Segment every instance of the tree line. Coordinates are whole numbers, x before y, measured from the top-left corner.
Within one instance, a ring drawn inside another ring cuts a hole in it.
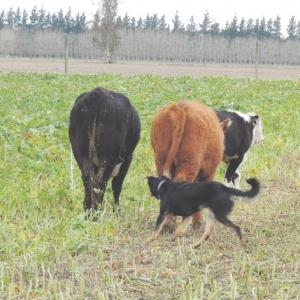
[[[41,29],[58,30],[67,33],[71,32],[76,33],[80,33],[85,32],[88,28],[90,22],[87,19],[85,14],[77,13],[75,17],[73,17],[71,11],[71,7],[65,15],[61,8],[57,13],[51,13],[46,11],[42,6],[39,10],[36,5],[30,12],[30,15],[26,9],[21,12],[19,6],[15,12],[11,7],[9,11],[2,10],[0,17],[0,30],[7,28],[16,30],[27,29],[29,28],[34,29]]]
[[[181,21],[177,10],[171,25],[166,22],[164,14],[160,17],[156,14],[151,15],[147,14],[145,18],[141,18],[130,17],[127,13],[123,16],[115,16],[114,20],[118,28],[124,28],[128,30],[144,29],[161,30],[185,33],[191,38],[200,35],[206,35],[226,37],[231,39],[238,37],[255,37],[259,39],[269,38],[273,38],[282,40],[283,38],[281,19],[278,14],[275,19],[266,20],[264,16],[262,19],[257,18],[255,19],[251,18],[247,20],[243,18],[239,20],[236,13],[231,21],[227,21],[224,28],[220,28],[219,23],[212,19],[207,11],[203,15],[202,23],[197,22],[192,15],[189,21],[186,25]],[[81,33],[91,29],[95,23],[101,23],[101,17],[99,17],[99,8],[95,13],[93,20],[88,21],[84,13],[80,14],[79,12],[74,16],[72,16],[71,6],[65,15],[61,8],[57,13],[51,13],[46,11],[43,6],[39,9],[35,5],[30,13],[25,9],[22,10],[18,7],[15,12],[11,7],[9,11],[2,10],[0,17],[0,29],[8,28],[18,30],[25,28],[59,30],[65,33]],[[293,15],[289,21],[286,29],[287,39],[300,39],[300,21],[297,21]],[[118,0],[115,4],[118,5]]]
[[[180,20],[178,11],[172,21],[172,28],[166,23],[164,14],[160,19],[157,14],[136,20],[126,14],[123,18],[117,15],[119,0],[99,0],[97,9],[91,22],[87,22],[84,14],[77,14],[78,23],[71,15],[71,7],[65,16],[62,10],[52,16],[43,9],[37,10],[36,5],[27,20],[25,11],[21,17],[19,8],[18,19],[11,9],[8,14],[2,13],[3,18],[0,34],[0,55],[11,56],[48,57],[56,58],[65,56],[63,41],[66,37],[66,32],[69,39],[69,57],[76,58],[103,59],[105,63],[114,63],[117,59],[140,60],[179,61],[185,62],[254,63],[255,44],[260,43],[260,53],[259,62],[269,64],[293,64],[298,65],[300,61],[300,22],[296,22],[294,16],[290,19],[287,38],[283,39],[281,32],[281,21],[279,16],[274,20],[257,19],[254,23],[251,18],[246,22],[243,18],[239,23],[236,14],[231,22],[227,22],[224,29],[219,29],[219,24],[211,19],[207,11],[204,15],[203,22],[197,24],[192,17],[186,27]],[[56,28],[52,26],[50,20],[56,20]],[[49,20],[48,26],[40,20]],[[78,31],[74,29],[74,23],[78,25]],[[10,22],[6,21],[10,15]]]

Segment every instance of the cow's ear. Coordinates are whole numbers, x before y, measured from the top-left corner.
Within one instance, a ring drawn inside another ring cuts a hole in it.
[[[233,121],[229,118],[225,119],[221,124],[221,126],[224,133],[230,126],[231,126],[232,122]]]
[[[253,115],[252,117],[251,115],[252,124],[255,125],[258,123],[259,116],[257,115]]]

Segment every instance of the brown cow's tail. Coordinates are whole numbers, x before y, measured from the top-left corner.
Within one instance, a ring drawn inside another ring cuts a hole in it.
[[[173,106],[170,112],[169,117],[171,122],[172,130],[172,142],[171,147],[167,156],[166,161],[163,168],[163,175],[168,177],[171,178],[171,170],[174,160],[179,148],[179,146],[181,142],[185,124],[186,118],[186,113],[184,107],[179,103],[177,103],[177,104]]]

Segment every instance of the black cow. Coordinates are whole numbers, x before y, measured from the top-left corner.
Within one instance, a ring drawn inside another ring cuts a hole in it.
[[[70,114],[69,137],[74,155],[82,174],[82,178],[85,190],[84,205],[85,210],[90,209],[97,210],[98,206],[103,200],[108,180],[112,177],[112,188],[114,197],[115,205],[119,204],[119,199],[124,179],[129,169],[132,158],[132,154],[140,138],[140,120],[137,112],[127,97],[119,93],[99,87],[91,91],[84,93],[78,96],[72,109]]]
[[[251,113],[244,114],[240,112],[234,111],[216,111],[219,118],[221,122],[228,118],[232,120],[231,126],[225,131],[223,163],[224,162],[228,164],[227,169],[225,175],[225,183],[227,186],[231,182],[233,182],[235,188],[239,189],[239,185],[241,177],[240,173],[238,169],[247,159],[247,153],[252,145],[256,144],[260,142],[264,139],[262,129],[262,123],[261,119],[257,114]]]

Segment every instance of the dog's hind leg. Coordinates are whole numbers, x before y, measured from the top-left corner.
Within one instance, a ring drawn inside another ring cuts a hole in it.
[[[216,221],[215,216],[210,210],[208,210],[208,214],[206,220],[205,231],[203,235],[200,240],[196,242],[193,246],[195,248],[199,246],[203,241],[208,239],[211,233],[211,231]]]
[[[191,222],[192,218],[192,216],[187,216],[189,217],[184,217],[182,220],[182,221],[176,230],[175,234],[177,238],[178,237],[183,237],[184,234],[188,227]]]
[[[245,245],[242,239],[242,235],[241,232],[240,227],[236,225],[230,220],[228,216],[224,215],[217,215],[215,216],[217,220],[226,226],[230,227],[231,228],[237,233],[239,240],[239,244],[244,247]]]

